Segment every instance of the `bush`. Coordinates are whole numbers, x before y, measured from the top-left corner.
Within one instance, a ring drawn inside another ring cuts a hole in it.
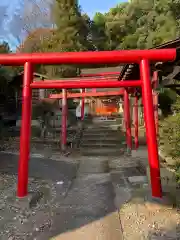
[[[175,92],[169,89],[162,89],[162,90],[159,94],[158,100],[159,102],[159,107],[161,110],[164,117],[166,117],[170,114],[172,113],[172,106],[176,101],[177,96]]]
[[[180,159],[180,96],[176,96],[176,100],[174,104],[172,104],[171,109],[174,114],[169,116],[168,117],[163,119],[160,123],[160,143],[164,145],[164,150],[166,153],[168,155],[176,159]]]
[[[160,143],[164,145],[164,149],[167,155],[169,155],[173,157],[174,158],[180,158],[180,113],[175,114],[177,115],[170,116],[166,118],[161,122],[160,123]]]
[[[175,166],[175,170],[176,180],[179,185],[180,183],[180,162],[177,162]]]

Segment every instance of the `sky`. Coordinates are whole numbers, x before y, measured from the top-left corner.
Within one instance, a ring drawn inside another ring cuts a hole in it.
[[[117,5],[117,4],[122,2],[122,0],[79,0],[79,4],[80,4],[84,12],[85,12],[91,17],[93,16],[95,12],[105,12],[109,10],[111,8]]]
[[[82,9],[82,11],[86,13],[92,18],[96,12],[102,12],[102,13],[106,12],[111,8],[117,5],[117,4],[128,0],[79,0],[79,3]],[[8,6],[7,13],[10,17],[17,9],[20,1],[21,2],[23,1],[21,0],[0,0],[0,6],[6,5],[7,6]],[[6,40],[6,37],[9,42],[9,40],[7,34],[3,32],[1,32],[0,35],[0,40]],[[11,45],[13,44],[11,38]],[[2,15],[3,17],[3,13],[0,12]],[[5,25],[4,28],[6,29]]]
[[[109,10],[109,8],[111,8],[115,6],[117,4],[123,1],[121,0],[79,0],[79,4],[80,4],[84,12],[89,13],[87,14],[91,17],[93,16],[95,12],[105,12]],[[18,7],[17,6],[18,0],[1,0],[0,5],[8,5],[11,12],[12,11],[13,13],[14,8]]]

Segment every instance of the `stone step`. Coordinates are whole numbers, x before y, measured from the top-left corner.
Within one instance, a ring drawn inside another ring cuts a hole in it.
[[[81,147],[84,148],[106,148],[113,149],[111,148],[115,149],[113,148],[117,149],[116,148],[118,149],[122,147],[121,143],[111,143],[99,142],[95,142],[88,144],[90,143],[85,143],[84,140],[81,144]]]
[[[86,144],[100,143],[107,144],[109,143],[112,144],[110,143],[115,144],[123,144],[123,141],[121,139],[113,138],[114,137],[108,138],[109,139],[99,136],[101,137],[96,138],[98,137],[94,138],[82,138],[81,142],[82,142]]]
[[[122,143],[126,141],[125,137],[124,136],[112,135],[108,135],[110,134],[106,135],[107,134],[102,135],[103,134],[99,135],[91,134],[92,135],[88,134],[90,135],[83,135],[81,139],[83,140],[81,141],[92,142],[100,141],[107,142],[118,143]]]
[[[89,160],[81,161],[78,171],[78,178],[81,174],[81,176],[87,174],[87,173],[90,174],[90,173],[93,174],[101,173],[99,174],[105,173],[109,173],[109,169],[108,160],[103,160],[103,161],[99,159],[95,161],[92,160],[88,161]],[[87,175],[86,176],[87,178]],[[110,178],[110,175],[109,176]]]
[[[100,156],[106,157],[104,156],[108,157],[106,156],[111,157],[119,156],[123,153],[120,150],[116,149],[99,148],[98,148],[81,148],[80,151],[81,155],[86,156],[94,156],[99,157],[97,156],[102,157]]]
[[[99,127],[98,126],[96,127],[90,127],[86,128],[85,132],[86,131],[92,131],[92,132],[96,131],[101,132],[106,131],[111,132],[112,131],[117,132],[117,130],[115,130],[110,127],[101,127],[103,126]]]
[[[111,124],[115,124],[117,121],[122,122],[122,118],[117,117],[113,119],[107,119],[109,120],[103,119],[97,119],[99,118],[93,119],[93,123],[96,124],[101,124],[106,125]]]
[[[102,136],[103,138],[103,136],[107,138],[108,136],[108,138],[111,137],[118,137],[119,133],[118,135],[118,132],[114,132],[110,131],[112,132],[108,132],[105,130],[101,132],[97,131],[91,132],[92,131],[87,131],[83,132],[83,136],[87,137],[88,135],[88,137],[92,136],[93,137],[98,136]]]

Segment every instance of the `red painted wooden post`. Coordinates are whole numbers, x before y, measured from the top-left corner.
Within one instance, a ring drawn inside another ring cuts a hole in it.
[[[145,59],[140,61],[140,70],[141,78],[143,82],[142,92],[143,94],[144,114],[145,118],[146,134],[148,151],[149,161],[150,172],[151,182],[152,192],[152,196],[158,198],[162,198],[162,192],[160,174],[159,158],[158,153],[158,148],[156,136],[156,130],[154,116],[153,100],[152,95],[152,90],[150,78],[150,72],[149,61]]]
[[[21,125],[20,146],[20,155],[19,160],[18,179],[17,196],[20,197],[24,197],[27,195],[28,191],[28,166],[30,150],[30,145],[31,125],[31,115],[32,91],[30,87],[30,84],[33,79],[33,68],[31,63],[27,62],[24,65],[24,77],[23,81],[22,102],[22,116]]]
[[[138,96],[135,96],[134,101],[134,123],[135,127],[134,125],[135,129],[134,127],[135,142],[135,149],[138,149],[139,145],[139,141],[138,130],[139,126],[138,119]]]
[[[156,129],[156,133],[158,137],[158,134],[159,121],[158,108],[158,94],[156,90],[158,86],[158,71],[155,71],[153,74],[153,84],[154,82],[153,86],[154,84],[153,89],[154,87],[153,92],[153,96],[154,112],[155,121]]]
[[[158,137],[159,124],[159,120],[158,109],[158,94],[154,89],[153,93],[153,97],[154,111],[155,123],[156,129],[156,133]]]
[[[67,138],[67,91],[66,89],[62,89],[62,119],[61,134],[61,148],[63,152],[66,148]]]
[[[81,120],[84,120],[84,112],[85,108],[84,110],[85,106],[85,99],[86,98],[82,97],[81,102]],[[81,89],[81,93],[85,93],[85,89]]]
[[[128,149],[131,150],[132,148],[132,143],[131,128],[130,110],[130,106],[129,95],[127,89],[125,89],[124,92],[124,117],[125,121],[126,135],[126,140]]]

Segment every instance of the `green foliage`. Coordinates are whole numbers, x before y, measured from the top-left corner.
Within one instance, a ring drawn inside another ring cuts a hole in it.
[[[87,16],[82,16],[77,2],[70,0],[55,0],[53,8],[53,12],[54,20],[56,28],[55,33],[51,35],[51,37],[48,41],[44,41],[43,46],[43,50],[47,51],[60,52],[84,51],[90,48],[90,43],[88,39],[89,32],[89,28]],[[56,66],[47,68],[48,75],[53,76],[69,77],[73,77],[77,76],[78,72],[78,66]]]
[[[176,96],[176,102],[175,100],[171,107],[174,114],[169,116],[161,121],[160,124],[160,143],[162,143],[167,154],[171,156],[177,160],[177,164],[180,164],[180,163],[178,160],[179,158],[180,158],[180,96]],[[179,165],[176,166],[176,168],[178,168],[177,172],[179,172],[180,173],[179,169],[180,170]]]
[[[177,115],[167,117],[161,122],[160,135],[160,141],[164,146],[164,148],[167,154],[175,158],[179,158],[180,156],[180,113],[175,114]]]
[[[5,95],[7,94],[9,86],[9,84],[13,77],[19,70],[19,68],[12,67],[8,66],[0,66],[0,92]],[[0,54],[7,54],[11,53],[11,51],[8,43],[4,41],[1,43],[0,44]]]
[[[160,139],[160,144],[162,144],[165,152],[166,152],[166,154],[176,159],[178,164],[180,164],[179,160],[180,156],[180,96],[176,96],[176,94],[172,91],[167,91],[167,89],[166,88],[166,92],[162,94],[163,98],[161,100],[163,105],[163,109],[161,110],[167,109],[165,110],[166,114],[168,109],[170,109],[173,114],[166,117],[160,122],[160,135],[159,133]],[[176,169],[177,180],[179,183],[180,179],[180,169],[177,164]],[[167,108],[166,107],[167,104]]]
[[[106,20],[105,16],[101,13],[96,13],[93,20],[91,27],[92,36],[92,40],[94,44],[98,50],[107,50],[109,48],[108,43],[108,37],[106,31]]]
[[[176,38],[180,35],[180,14],[179,10],[180,5],[179,1],[169,0],[134,0],[127,2],[118,4],[105,13],[96,12],[92,21],[87,14],[82,14],[77,0],[56,0],[52,2],[52,7],[50,10],[54,29],[42,28],[37,29],[27,37],[26,45],[25,49],[29,51],[50,52],[58,52],[96,50],[132,49],[139,49],[150,48]],[[49,77],[74,77],[78,75],[79,71],[79,66],[47,66],[39,68],[43,73],[49,75]]]
[[[171,115],[173,108],[172,110],[172,106],[176,101],[176,97],[177,97],[175,92],[169,89],[161,89],[159,93],[158,102],[159,100],[159,107],[161,110],[164,117],[167,117],[170,113]]]
[[[179,185],[180,183],[180,162],[177,162],[175,166],[175,170],[176,180]]]
[[[177,94],[176,101],[172,106],[172,110],[176,113],[179,113],[180,111],[180,96],[178,95]]]
[[[8,53],[12,52],[10,50],[9,44],[7,42],[3,41],[0,45],[0,54]]]
[[[98,41],[98,49],[131,49],[140,48],[138,49],[150,48],[168,41],[174,39],[179,36],[180,22],[179,1],[169,0],[161,0],[156,1],[152,0],[149,1],[145,0],[133,0],[128,2],[119,4],[104,14],[99,13],[95,14],[94,19],[94,23],[96,27],[98,35],[102,41],[100,44]],[[95,39],[97,38],[95,34]]]

